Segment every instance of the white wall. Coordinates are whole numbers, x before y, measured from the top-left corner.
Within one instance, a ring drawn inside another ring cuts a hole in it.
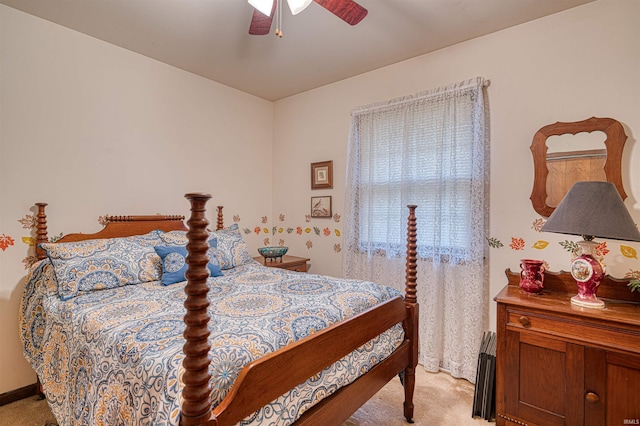
[[[0,253],[0,394],[35,382],[35,375],[23,357],[18,335],[18,308],[26,272],[21,261],[31,252],[21,239],[32,234],[17,221],[32,212],[35,201],[49,202],[49,235],[72,232],[94,232],[99,231],[98,216],[108,214],[189,214],[189,204],[183,197],[186,192],[205,191],[215,196],[208,206],[211,213],[218,204],[226,205],[226,223],[231,224],[234,213],[241,215],[240,225],[259,221],[258,212],[271,211],[271,173],[273,104],[268,102],[4,6],[0,5],[0,233],[12,237],[16,243]],[[246,238],[253,249],[262,241],[250,235]]]
[[[491,299],[506,283],[505,268],[517,269],[521,258],[541,258],[549,262],[552,270],[568,269],[570,255],[556,243],[572,237],[536,232],[531,225],[539,217],[529,201],[533,180],[533,161],[529,147],[536,131],[543,126],[559,121],[579,121],[593,116],[614,118],[623,123],[628,137],[623,156],[623,179],[628,198],[626,203],[636,221],[640,223],[640,150],[636,136],[640,129],[640,3],[636,0],[602,0],[470,41],[276,102],[274,149],[274,209],[294,218],[303,217],[308,210],[308,198],[317,192],[309,189],[308,164],[315,161],[333,160],[335,168],[334,189],[321,192],[333,195],[335,211],[343,214],[344,182],[350,112],[354,107],[434,88],[478,76],[492,80],[488,89],[491,123],[491,216],[490,235],[504,243],[503,247],[490,250],[490,295]],[[312,258],[312,271],[340,276],[342,255],[327,247],[306,249],[303,239],[292,239],[292,254],[305,254]],[[624,258],[619,251],[620,241],[607,241],[610,252],[605,258],[611,274],[621,277],[630,270],[640,270],[640,261],[636,258]],[[526,244],[524,250],[514,250],[509,246],[512,237],[523,238]],[[538,250],[531,247],[539,238],[551,242],[545,250]],[[491,321],[495,329],[495,303],[490,301]],[[640,244],[630,243],[636,250],[640,252]]]

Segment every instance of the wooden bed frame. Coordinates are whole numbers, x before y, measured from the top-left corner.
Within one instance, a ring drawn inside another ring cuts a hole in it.
[[[413,423],[414,407],[415,368],[418,360],[418,306],[416,288],[416,205],[409,205],[405,291],[404,301],[398,297],[375,306],[349,319],[335,324],[251,363],[242,370],[229,393],[216,408],[212,408],[209,366],[209,348],[207,280],[208,221],[205,216],[205,205],[212,195],[200,193],[185,194],[191,205],[191,215],[185,228],[182,216],[107,216],[105,228],[96,234],[69,234],[57,241],[67,242],[91,239],[120,237],[147,233],[157,228],[164,231],[187,230],[188,245],[186,299],[184,361],[181,425],[231,426],[235,424],[401,321],[405,334],[404,341],[390,356],[354,382],[340,389],[304,413],[294,425],[340,425],[397,375],[401,377],[404,389],[404,416],[409,423]],[[39,260],[47,256],[37,245],[48,241],[45,209],[46,203],[38,203],[37,223],[36,255]],[[223,229],[222,206],[217,206],[217,229]]]

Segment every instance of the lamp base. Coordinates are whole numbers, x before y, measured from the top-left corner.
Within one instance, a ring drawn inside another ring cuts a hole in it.
[[[601,300],[594,296],[591,298],[583,298],[578,295],[576,295],[571,298],[571,303],[577,306],[589,308],[598,308],[600,309],[605,308],[605,303]]]
[[[597,244],[590,240],[587,241],[582,241],[578,243],[579,247],[578,255],[573,261],[571,267],[571,273],[576,282],[578,289],[578,294],[571,299],[571,303],[580,307],[593,308],[605,308],[604,302],[596,297],[596,293],[599,286],[605,275],[605,269],[601,262],[595,258]]]

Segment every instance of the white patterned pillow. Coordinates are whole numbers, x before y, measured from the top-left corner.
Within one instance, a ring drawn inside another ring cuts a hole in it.
[[[233,268],[249,262],[252,260],[246,245],[238,228],[238,224],[234,224],[229,227],[222,230],[211,232],[209,236],[216,237],[218,243],[217,247],[219,263],[222,270]]]
[[[233,268],[251,261],[251,257],[237,225],[238,224],[234,224],[224,230],[213,231],[208,234],[210,238],[215,237],[217,240],[217,251],[220,268],[224,270]],[[165,244],[174,245],[185,245],[188,241],[186,235],[186,231],[172,231],[159,234]]]
[[[163,232],[159,233],[160,237],[164,244],[169,245],[178,245],[183,246],[188,243],[188,239],[186,235],[186,231],[180,230],[173,230],[175,231]]]
[[[137,284],[161,279],[161,264],[160,259],[153,247],[162,243],[159,231],[153,231],[144,235],[119,238],[89,240],[65,243],[44,243],[39,246],[45,250],[54,268],[56,278],[58,285],[58,294],[62,300],[68,300],[80,294],[92,291],[118,287],[131,284]]]

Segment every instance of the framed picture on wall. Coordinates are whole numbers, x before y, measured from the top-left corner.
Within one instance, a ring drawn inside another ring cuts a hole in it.
[[[319,196],[317,197],[311,197],[311,217],[316,218],[331,218],[332,216],[331,196]]]
[[[325,161],[321,162],[311,163],[311,189],[331,189],[333,186],[332,165],[332,161]]]

